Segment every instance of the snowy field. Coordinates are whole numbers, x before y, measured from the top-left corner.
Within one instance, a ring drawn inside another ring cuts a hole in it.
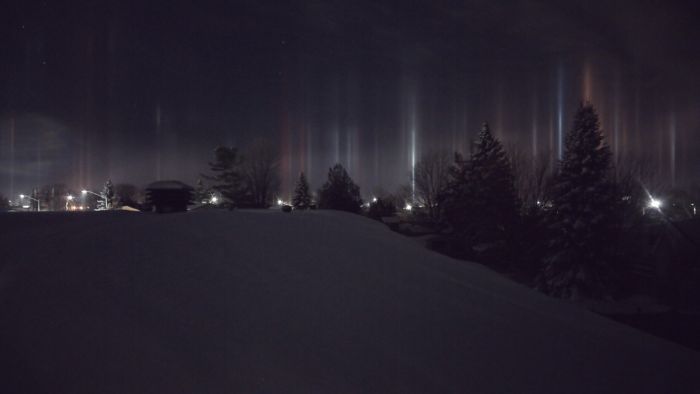
[[[337,212],[201,211],[167,215],[125,212],[18,214],[0,214],[0,393],[388,393],[700,393],[700,354],[523,288],[482,267],[438,255],[366,218]]]

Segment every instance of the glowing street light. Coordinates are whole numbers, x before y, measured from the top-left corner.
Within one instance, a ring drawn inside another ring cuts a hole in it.
[[[407,211],[411,211],[413,207],[412,206],[411,204],[406,204],[405,208],[403,208]]]
[[[84,196],[88,194],[92,194],[104,200],[104,209],[108,209],[108,203],[106,195],[100,194],[84,189],[80,193]]]
[[[32,201],[36,201],[37,203],[37,210],[39,213],[40,209],[40,200],[29,196],[28,195],[20,194],[20,199],[22,200],[26,198]]]
[[[281,206],[285,203],[280,199],[278,199],[277,202],[278,206]]]
[[[376,198],[378,197],[373,197],[372,199],[372,203],[376,203],[378,199]]]
[[[661,208],[662,204],[663,203],[659,200],[654,198],[651,198],[648,205],[649,208],[657,209],[657,210]]]
[[[73,196],[69,194],[66,196],[66,200],[65,209],[67,212],[69,209],[70,201],[71,203],[74,199],[74,196]]]
[[[215,196],[212,196],[210,200],[211,203],[213,204],[217,204],[218,200],[219,199]]]

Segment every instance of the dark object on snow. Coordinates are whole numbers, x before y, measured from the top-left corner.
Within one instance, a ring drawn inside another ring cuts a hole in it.
[[[153,206],[157,213],[162,213],[183,212],[187,210],[187,206],[193,204],[193,197],[194,188],[179,181],[170,181],[159,181],[149,184],[146,189],[147,197],[147,204]]]
[[[287,213],[291,213],[292,211],[292,206],[288,205],[283,205],[281,209],[283,213],[284,212]]]

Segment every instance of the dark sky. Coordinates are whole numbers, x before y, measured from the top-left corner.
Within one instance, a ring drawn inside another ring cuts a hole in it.
[[[598,108],[609,143],[618,157],[646,157],[670,183],[681,185],[697,181],[700,168],[700,52],[700,5],[694,2],[654,1],[608,2],[517,1],[505,2],[481,1],[330,1],[326,2],[204,1],[26,1],[3,6],[0,76],[0,192],[10,196],[49,183],[64,183],[73,189],[98,188],[107,179],[141,185],[157,179],[179,179],[193,183],[218,144],[244,146],[257,138],[267,138],[280,149],[285,193],[300,170],[308,172],[315,188],[334,161],[344,163],[367,195],[381,185],[388,190],[408,181],[413,159],[432,149],[466,150],[485,119],[507,145],[529,154],[558,151],[559,133],[568,130],[573,112],[581,100],[589,100]]]

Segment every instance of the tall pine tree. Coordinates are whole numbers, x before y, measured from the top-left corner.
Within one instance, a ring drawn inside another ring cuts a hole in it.
[[[332,209],[346,211],[356,213],[360,211],[362,203],[359,187],[355,184],[341,164],[337,164],[329,169],[328,178],[318,193],[319,199],[319,208],[324,209]]]
[[[312,198],[310,194],[310,187],[308,182],[303,172],[301,172],[296,186],[292,202],[293,207],[296,209],[307,209],[311,207],[312,203]]]
[[[460,154],[456,155],[455,162],[450,171],[450,178],[444,203],[445,217],[448,225],[452,230],[452,243],[457,243],[455,250],[491,262],[504,262],[508,251],[512,244],[512,238],[519,220],[519,211],[520,205],[514,185],[514,180],[511,165],[500,141],[493,136],[487,123],[484,123],[469,160],[464,160]]]
[[[232,147],[218,147],[215,151],[215,160],[209,164],[212,175],[205,175],[204,178],[213,181],[212,189],[216,190],[223,197],[225,205],[231,208],[245,206],[250,199],[244,184],[244,178],[241,168],[242,161],[237,149]]]
[[[616,202],[614,185],[611,179],[611,153],[601,132],[598,117],[593,107],[589,103],[580,105],[574,118],[573,127],[566,137],[564,154],[552,186],[550,200],[553,206],[547,213],[547,223],[552,236],[548,246],[549,254],[545,257],[543,269],[538,278],[538,287],[549,294],[565,298],[598,297],[606,295],[610,286],[612,254],[611,239],[614,232],[614,213]]]

